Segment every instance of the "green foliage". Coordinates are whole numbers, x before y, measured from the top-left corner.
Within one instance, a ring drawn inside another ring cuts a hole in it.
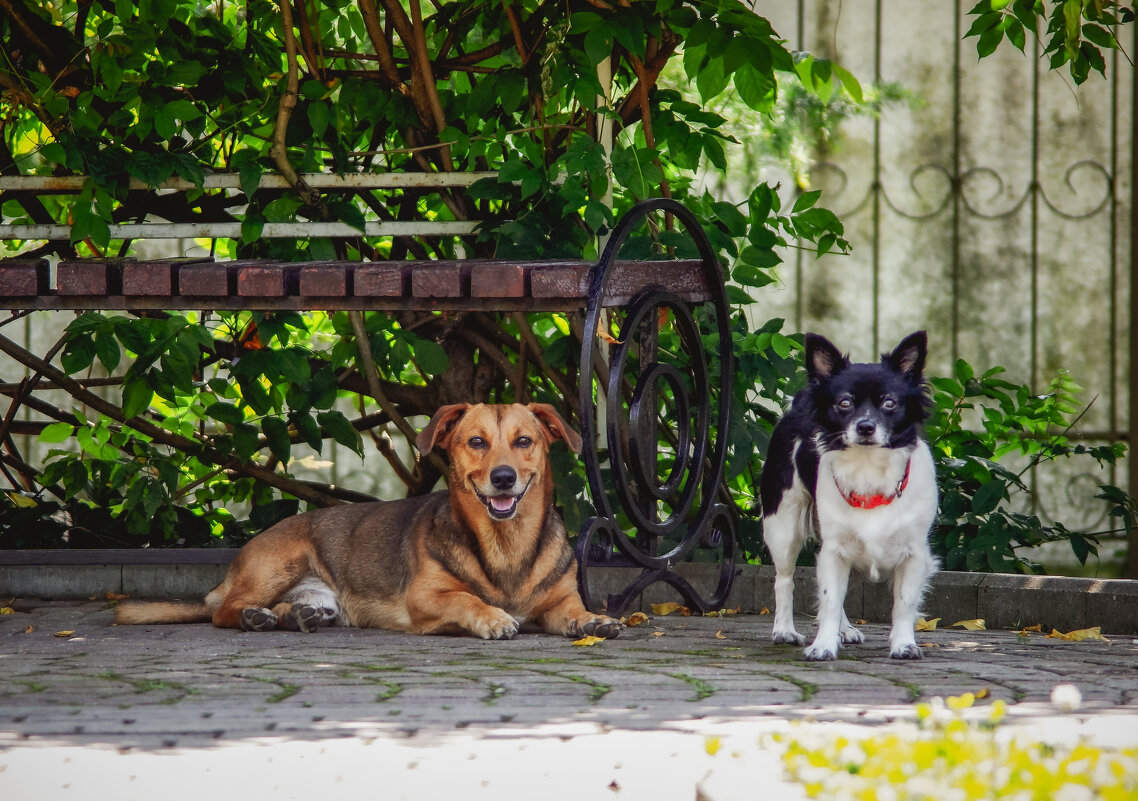
[[[803,179],[787,209],[775,186],[758,185],[737,205],[706,192],[703,175],[729,172],[740,147],[730,124],[742,118],[777,158],[795,136],[817,145],[811,130],[904,96],[896,87],[863,88],[851,73],[829,60],[790,51],[768,21],[737,0],[639,3],[424,3],[420,21],[397,2],[280,5],[261,0],[232,5],[166,0],[142,3],[6,2],[0,28],[6,59],[0,62],[0,166],[5,174],[89,175],[77,194],[17,195],[0,205],[5,222],[71,223],[70,242],[4,244],[20,252],[130,256],[134,243],[111,239],[111,224],[148,217],[178,222],[238,221],[241,238],[204,242],[217,256],[398,261],[413,257],[594,258],[599,240],[639,198],[669,195],[697,215],[726,271],[737,372],[731,428],[727,482],[741,512],[740,530],[749,553],[762,548],[755,486],[777,410],[799,381],[800,336],[783,334],[781,319],[752,328],[739,307],[772,282],[787,247],[806,247],[819,255],[849,250],[844,227]],[[333,490],[292,480],[290,462],[307,449],[321,454],[328,439],[361,454],[368,436],[413,494],[428,491],[439,479],[437,465],[403,463],[391,440],[409,439],[410,421],[450,402],[540,400],[571,408],[579,347],[569,315],[316,313],[81,315],[70,323],[57,361],[71,377],[111,374],[113,410],[83,413],[90,399],[76,390],[76,410],[46,408],[45,442],[71,446],[51,452],[34,492],[0,495],[0,521],[39,519],[47,541],[85,542],[83,528],[114,533],[115,542],[155,545],[237,541],[306,503],[327,503]],[[496,171],[497,177],[442,193],[400,189],[333,191],[323,195],[259,187],[264,174],[327,171],[340,173]],[[481,220],[477,237],[264,240],[268,222],[338,219],[361,231],[366,221]],[[1060,48],[1083,76],[1102,42],[1112,4],[1089,4],[1077,49]],[[557,494],[572,529],[585,513],[580,462],[557,452]],[[629,238],[622,256],[694,255],[690,238],[665,228]],[[979,501],[977,528],[1002,514],[998,489],[982,489],[974,466],[956,495]],[[1015,43],[1026,5],[999,3],[973,11]],[[661,358],[678,360],[684,345],[672,327],[660,325]],[[715,384],[720,363],[706,314],[700,318]],[[235,174],[239,190],[206,188],[206,176]],[[984,441],[969,454],[995,463],[1000,445]],[[670,63],[690,89],[687,94],[660,80]],[[176,178],[192,187],[178,194],[153,191]],[[6,547],[25,542],[11,525],[0,534]],[[994,467],[986,467],[1010,492],[1021,487]],[[1134,514],[1128,498],[1113,498],[1119,515]],[[600,130],[614,133],[610,154],[601,143]],[[294,71],[285,52],[293,45],[299,54]],[[249,508],[248,520],[235,520],[232,508]]]
[[[978,376],[963,359],[956,364],[954,377],[931,378],[936,406],[927,430],[937,465],[941,504],[932,535],[933,546],[946,569],[990,572],[1042,572],[1040,567],[1016,551],[1049,542],[1067,542],[1081,563],[1097,551],[1098,537],[1105,533],[1071,530],[1060,522],[1046,522],[1031,511],[1030,469],[1043,470],[1048,462],[1059,460],[1093,461],[1098,467],[1115,463],[1125,452],[1121,443],[1093,447],[1077,441],[1071,432],[1081,413],[1076,397],[1080,389],[1066,373],[1055,378],[1043,394],[1033,394],[1029,387],[1002,379],[1003,368],[993,368]],[[1108,503],[1111,515],[1133,523],[1134,500],[1116,486],[1102,485],[1096,498]]]
[[[981,59],[992,54],[1005,39],[1022,52],[1026,52],[1027,35],[1031,34],[1043,43],[1042,56],[1048,59],[1052,71],[1067,65],[1072,79],[1077,85],[1086,81],[1092,70],[1105,76],[1106,62],[1102,50],[1123,50],[1115,35],[1119,24],[1134,22],[1134,10],[1109,0],[1057,0],[1048,4],[1041,0],[982,0],[967,13],[975,18],[965,37],[977,37],[977,53]]]

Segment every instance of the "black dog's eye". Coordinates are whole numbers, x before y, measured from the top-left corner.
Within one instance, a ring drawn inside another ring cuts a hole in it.
[[[518,448],[528,448],[532,446],[533,440],[529,437],[524,435],[519,437],[514,441],[514,446]]]
[[[891,411],[897,407],[897,401],[891,397],[887,396],[882,399],[881,404],[881,408],[887,411]]]
[[[837,401],[837,406],[840,410],[844,411],[848,411],[853,408],[854,404],[852,399],[848,397],[843,397]]]
[[[475,436],[468,439],[468,446],[473,449],[478,450],[484,449],[487,447],[487,443],[482,437]]]

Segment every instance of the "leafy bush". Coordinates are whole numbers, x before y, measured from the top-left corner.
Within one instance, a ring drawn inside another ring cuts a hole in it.
[[[1031,512],[1029,471],[1043,469],[1048,462],[1073,459],[1096,462],[1098,467],[1115,463],[1126,452],[1123,443],[1092,446],[1079,442],[1072,431],[1082,413],[1076,397],[1081,388],[1065,373],[1056,377],[1042,395],[1002,378],[1003,368],[994,367],[977,376],[969,363],[959,360],[953,377],[931,378],[936,408],[927,428],[938,470],[941,503],[931,540],[946,569],[1001,572],[1042,572],[1041,567],[1016,551],[1051,542],[1067,542],[1081,564],[1096,551],[1101,534],[1123,532],[1134,520],[1134,500],[1118,487],[1102,484],[1096,497],[1108,504],[1111,517],[1123,519],[1125,525],[1112,532],[1088,532],[1070,529],[1060,521],[1046,522]]]

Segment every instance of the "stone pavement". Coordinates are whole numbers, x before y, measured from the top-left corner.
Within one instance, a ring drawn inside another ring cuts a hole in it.
[[[804,725],[871,727],[914,715],[914,701],[987,690],[989,701],[1003,698],[1016,725],[1085,735],[1114,744],[1138,745],[1138,641],[1127,635],[1104,641],[1067,642],[1007,631],[942,630],[917,635],[927,657],[916,663],[888,659],[886,625],[865,625],[866,644],[846,648],[837,663],[803,662],[799,648],[769,644],[770,616],[659,617],[590,648],[536,632],[509,641],[417,636],[374,630],[329,629],[314,633],[244,633],[201,625],[116,627],[105,602],[14,603],[15,613],[0,618],[0,799],[195,797],[307,798],[334,789],[338,799],[432,797],[445,791],[463,798],[578,798],[715,799],[753,798],[759,786],[773,798],[802,797],[802,790],[782,780],[780,764],[762,736]],[[1049,701],[1053,687],[1066,682],[1079,687],[1083,704],[1073,712],[1056,709]],[[727,745],[712,755],[709,736]]]

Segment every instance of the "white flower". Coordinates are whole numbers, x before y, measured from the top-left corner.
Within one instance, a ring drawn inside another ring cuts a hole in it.
[[[1081,692],[1074,684],[1061,684],[1055,686],[1052,691],[1050,699],[1052,704],[1059,709],[1066,712],[1071,712],[1076,710],[1080,707],[1082,700]]]

